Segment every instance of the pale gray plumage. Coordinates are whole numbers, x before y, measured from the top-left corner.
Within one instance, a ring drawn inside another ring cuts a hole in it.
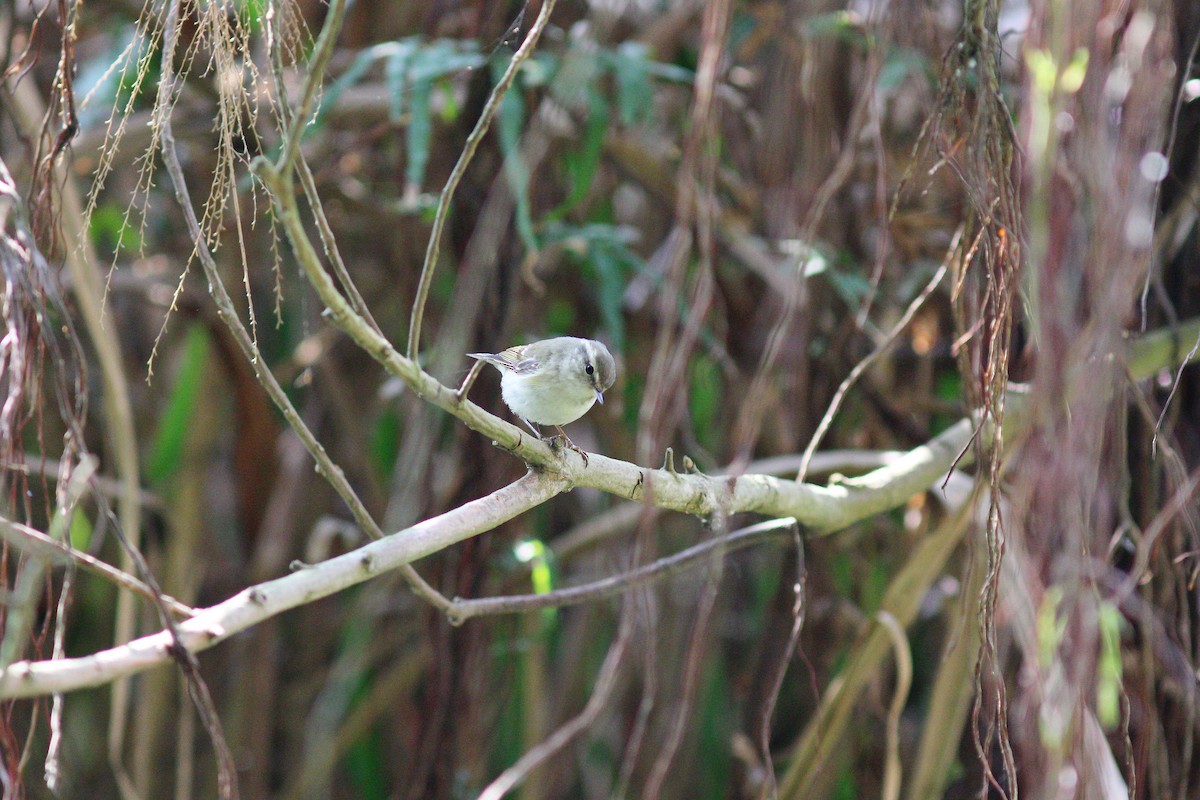
[[[616,363],[605,345],[599,341],[572,337],[558,337],[509,348],[499,353],[470,353],[470,357],[494,365],[501,373],[501,392],[504,403],[540,437],[536,425],[550,425],[555,427],[572,448],[576,449],[559,427],[581,418],[596,402],[603,403],[603,392],[612,386],[616,377]]]

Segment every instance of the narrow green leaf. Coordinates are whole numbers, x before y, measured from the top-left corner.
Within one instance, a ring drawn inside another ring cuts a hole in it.
[[[648,51],[645,44],[638,42],[626,42],[621,44],[609,59],[617,84],[618,110],[622,124],[627,126],[634,125],[644,120],[653,106],[653,95],[650,79]]]
[[[186,441],[199,397],[204,388],[204,375],[211,345],[208,332],[203,325],[196,323],[189,326],[185,337],[179,370],[154,436],[146,463],[147,477],[151,485],[160,485],[180,468],[186,456]]]
[[[384,64],[384,80],[388,88],[389,102],[389,117],[394,122],[399,122],[404,114],[409,69],[409,65],[417,49],[417,43],[407,39],[391,50],[383,60]]]
[[[720,432],[719,417],[723,396],[720,370],[714,361],[706,355],[696,355],[693,360],[688,402],[693,426],[700,441],[709,450],[716,451]]]
[[[385,408],[372,425],[368,446],[368,455],[378,478],[387,483],[396,462],[400,432],[400,423],[399,416],[393,408]]]
[[[406,162],[405,179],[410,189],[419,189],[423,184],[430,154],[430,144],[432,136],[432,110],[431,105],[433,85],[432,81],[425,79],[418,79],[414,76],[410,87],[409,104],[409,120],[406,139]]]
[[[520,140],[526,117],[524,97],[515,85],[504,97],[498,114],[497,131],[502,151],[505,157],[504,164],[505,173],[516,200],[516,221],[518,233],[526,248],[531,251],[538,251],[539,245],[534,229],[531,204],[528,194],[529,172],[520,154]],[[503,65],[497,64],[497,68],[503,70]]]
[[[69,530],[70,545],[77,550],[86,552],[89,547],[94,529],[89,518],[81,507],[77,506],[74,510]]]
[[[609,127],[609,104],[599,91],[594,88],[589,93],[590,102],[587,120],[579,147],[566,153],[564,159],[570,191],[567,198],[545,217],[547,221],[560,220],[583,201],[591,188],[603,151],[603,143]]]

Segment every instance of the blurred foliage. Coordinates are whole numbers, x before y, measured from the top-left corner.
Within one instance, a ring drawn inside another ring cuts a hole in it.
[[[188,433],[196,416],[196,408],[204,387],[203,381],[206,361],[209,356],[210,345],[208,335],[202,325],[190,325],[187,331],[176,375],[166,399],[145,463],[146,476],[150,486],[159,488],[180,470],[190,455],[187,450]]]

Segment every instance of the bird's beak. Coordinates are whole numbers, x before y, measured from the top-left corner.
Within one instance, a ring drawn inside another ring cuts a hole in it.
[[[603,404],[604,402],[603,394],[599,390],[595,390],[596,399],[598,403]]]

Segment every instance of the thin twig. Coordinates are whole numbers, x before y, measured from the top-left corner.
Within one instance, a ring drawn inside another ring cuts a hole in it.
[[[154,600],[154,594],[150,587],[133,575],[59,541],[44,533],[20,523],[0,517],[0,539],[17,549],[39,558],[47,559],[53,562],[74,563],[122,588],[149,599]],[[188,617],[195,613],[192,608],[169,596],[162,594],[162,599],[173,613],[181,617]]]
[[[324,250],[353,308],[361,316],[374,328],[382,333],[382,330],[371,313],[364,298],[352,278],[342,257],[319,195],[311,168],[301,152],[296,159],[296,166],[306,198],[313,215]]]
[[[912,681],[912,654],[904,628],[893,614],[886,610],[881,610],[875,616],[891,640],[896,663],[896,679],[892,700],[889,706],[886,727],[886,757],[882,795],[883,800],[899,800],[902,772],[900,753],[900,717],[907,700]]]
[[[456,399],[461,400],[467,397],[469,392],[481,371],[485,362],[476,359],[472,365],[459,387],[455,392]]]
[[[724,570],[724,562],[719,551],[714,551],[709,558],[710,567],[697,604],[683,664],[683,676],[679,685],[673,717],[669,729],[642,790],[645,797],[659,797],[689,726],[695,704],[706,653],[711,643],[710,634],[714,610]],[[728,522],[727,508],[723,508],[717,517],[716,528],[722,530]]]
[[[35,474],[52,481],[56,481],[61,469],[61,460],[28,453],[21,460],[0,461],[0,470],[15,472],[27,475]],[[91,489],[105,497],[118,500],[122,498],[125,487],[123,483],[116,479],[102,475],[95,475],[92,479]],[[136,493],[136,501],[142,508],[162,509],[162,499],[152,491],[140,488]]]
[[[807,477],[810,461],[837,413],[848,391],[868,368],[889,349],[899,335],[909,324],[917,312],[940,283],[948,270],[949,253],[937,271],[916,298],[911,302],[902,316],[887,334],[866,357],[860,360],[840,384],[808,445],[806,446],[796,480],[802,483]],[[948,252],[952,253],[957,249],[961,236],[961,227],[953,239]]]
[[[616,639],[610,647],[598,675],[591,695],[583,710],[575,717],[560,727],[544,741],[521,756],[514,764],[499,775],[479,796],[477,800],[498,800],[525,780],[532,771],[567,745],[595,722],[612,692],[620,665],[632,635],[636,613],[631,605],[624,610]]]
[[[346,8],[346,0],[331,0],[322,29],[313,48],[312,55],[306,67],[306,76],[299,99],[284,135],[280,153],[275,165],[277,172],[290,176],[300,144],[312,113],[316,97],[331,57],[336,39],[344,19]],[[277,14],[274,22],[280,22]],[[275,36],[277,42],[282,36]]]
[[[777,796],[778,789],[770,747],[771,724],[775,707],[804,623],[807,573],[804,547],[799,528],[793,521],[791,529],[796,549],[796,581],[793,588],[795,596],[792,609],[792,626],[788,640],[779,656],[763,706],[759,738],[764,776],[764,798],[771,800]]]
[[[520,67],[531,54],[548,22],[557,0],[543,0],[539,13],[524,40],[513,56],[491,93],[474,128],[470,133],[439,197],[412,309],[406,354],[410,361],[418,361],[421,329],[425,307],[440,249],[441,236],[455,191],[500,106]]]
[[[659,642],[658,627],[659,617],[655,594],[647,589],[631,592],[628,602],[629,607],[643,621],[640,633],[644,645],[641,649],[641,695],[633,725],[626,738],[621,767],[616,785],[612,793],[613,800],[625,800],[629,795],[629,789],[650,728],[651,715],[655,707],[660,688],[659,671]],[[658,516],[643,506],[645,513],[634,541],[631,563],[641,563],[643,551],[651,549],[653,536],[652,523]]]
[[[6,614],[3,638],[0,642],[0,672],[21,657],[37,614],[37,594],[43,590],[43,576],[49,559],[44,556],[34,556],[21,563],[14,585],[5,600]],[[92,456],[85,456],[72,471],[71,477],[65,486],[59,486],[58,505],[50,524],[50,538],[66,540],[74,510],[98,464],[98,460]]]
[[[456,599],[450,611],[451,623],[458,624],[475,617],[524,612],[547,608],[555,608],[595,601],[624,593],[639,586],[666,578],[697,566],[700,560],[718,551],[728,554],[791,531],[796,525],[794,519],[786,518],[767,521],[732,532],[726,536],[714,538],[632,570],[583,585],[540,594],[474,599]]]
[[[55,795],[62,795],[62,758],[64,695],[57,692],[52,699],[49,721],[50,737],[44,762],[45,779],[48,787]],[[55,627],[52,659],[65,658],[66,618],[71,595],[74,585],[75,568],[73,563],[68,565],[64,575],[55,615]]]
[[[1171,525],[1178,520],[1179,516],[1190,508],[1194,508],[1195,497],[1200,488],[1200,469],[1196,469],[1167,500],[1164,506],[1156,515],[1139,538],[1134,563],[1121,583],[1121,587],[1116,593],[1117,598],[1123,600],[1132,595],[1144,579],[1150,568],[1150,561],[1158,546],[1159,539],[1171,529]]]

